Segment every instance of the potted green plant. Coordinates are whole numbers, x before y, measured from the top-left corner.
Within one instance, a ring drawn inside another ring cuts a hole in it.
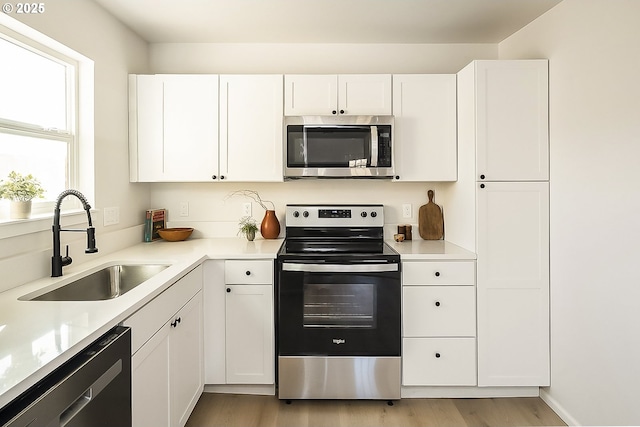
[[[44,195],[44,190],[39,181],[31,174],[23,175],[15,171],[11,171],[6,179],[0,181],[0,197],[6,199],[10,200],[10,218],[15,219],[26,219],[30,217],[32,200],[37,197],[41,199]]]
[[[251,190],[238,190],[229,194],[225,199],[237,195],[247,197],[258,203],[265,211],[265,215],[261,223],[260,231],[264,239],[274,239],[278,237],[280,232],[280,224],[275,212],[275,204],[271,201],[262,199],[257,191]]]
[[[249,216],[244,216],[246,217],[242,217],[239,223],[239,229],[238,233],[244,234],[248,241],[253,241],[255,237],[255,234],[258,229],[255,219]]]

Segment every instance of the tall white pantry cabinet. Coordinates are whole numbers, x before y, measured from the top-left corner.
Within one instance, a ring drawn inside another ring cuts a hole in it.
[[[447,239],[477,253],[477,316],[478,386],[545,386],[550,384],[549,251],[548,83],[548,60],[482,60],[473,62],[458,73],[458,114],[459,180],[448,201],[449,230]]]

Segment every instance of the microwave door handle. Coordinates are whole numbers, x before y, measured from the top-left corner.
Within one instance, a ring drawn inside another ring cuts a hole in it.
[[[370,166],[373,167],[377,167],[378,155],[378,131],[377,126],[371,126],[371,159]]]
[[[303,152],[303,159],[304,167],[308,167],[308,138],[307,127],[303,126],[302,134],[303,138],[303,148],[302,146]]]

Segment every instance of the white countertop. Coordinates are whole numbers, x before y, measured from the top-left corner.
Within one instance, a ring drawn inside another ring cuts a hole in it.
[[[65,267],[63,276],[58,278],[45,278],[0,293],[0,407],[5,405],[114,326],[128,317],[192,269],[207,259],[253,259],[275,258],[282,243],[282,239],[247,241],[241,238],[222,239],[194,239],[181,242],[169,242],[161,241],[140,244],[106,256],[92,258],[89,262]],[[56,288],[105,265],[115,263],[154,263],[171,264],[171,266],[149,280],[116,299],[101,301],[19,301],[18,297],[47,288]]]
[[[65,267],[63,278],[45,278],[0,293],[0,407],[5,405],[103,334],[128,317],[206,259],[275,259],[283,239],[247,241],[241,238],[193,239],[182,242],[169,242],[161,241],[139,244],[105,256],[92,257],[90,262]],[[17,299],[30,293],[41,294],[43,289],[54,289],[100,268],[105,265],[116,263],[148,263],[171,264],[171,266],[125,294],[113,300],[97,301],[22,301]],[[475,254],[445,241],[412,240],[399,243],[392,241],[388,243],[401,254],[402,260],[438,259],[475,259]]]
[[[417,239],[415,240],[406,240],[401,242],[387,241],[390,246],[400,254],[403,261],[416,260],[476,260],[476,254],[452,243],[442,240],[427,240]]]

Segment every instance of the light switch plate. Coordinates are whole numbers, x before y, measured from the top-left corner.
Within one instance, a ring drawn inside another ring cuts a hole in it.
[[[410,204],[403,204],[402,207],[403,218],[412,218],[412,205]]]
[[[115,225],[119,223],[119,208],[117,207],[107,207],[109,208],[104,208],[103,213],[103,225],[106,226]]]
[[[184,202],[180,202],[180,210],[179,215],[182,217],[188,217],[189,215],[189,204],[190,203],[182,201]]]
[[[251,202],[247,202],[243,204],[243,216],[251,216],[252,214],[252,206]]]

